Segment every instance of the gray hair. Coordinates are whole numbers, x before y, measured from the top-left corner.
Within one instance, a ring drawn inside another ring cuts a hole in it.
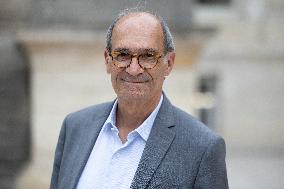
[[[154,16],[160,23],[163,31],[164,41],[164,54],[166,54],[175,50],[175,48],[172,35],[167,24],[162,17],[156,14],[152,14],[152,13],[146,11],[142,11],[132,10],[127,9],[120,13],[116,19],[112,22],[107,31],[106,40],[106,50],[107,48],[108,52],[111,52],[112,46],[112,33],[115,26],[118,21],[123,17],[127,15],[132,13],[136,13],[143,12],[148,13]]]

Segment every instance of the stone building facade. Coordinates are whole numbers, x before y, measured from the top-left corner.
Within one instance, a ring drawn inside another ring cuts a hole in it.
[[[98,80],[107,83],[109,79],[102,74],[103,68],[102,53],[98,50],[104,48],[104,31],[113,19],[121,10],[131,7],[142,7],[157,12],[165,18],[176,37],[178,54],[177,59],[177,65],[172,77],[166,84],[166,89],[173,102],[188,111],[198,116],[226,139],[229,160],[236,154],[267,153],[274,157],[283,158],[283,112],[283,89],[284,29],[284,4],[282,0],[179,0],[175,1],[167,0],[57,0],[4,0],[0,7],[0,39],[7,39],[14,44],[23,44],[28,53],[29,68],[32,80],[30,89],[22,79],[21,87],[14,85],[18,90],[31,90],[32,106],[31,124],[33,147],[32,160],[26,171],[22,172],[18,182],[18,188],[48,188],[55,144],[63,117],[69,112],[90,104],[112,99],[114,95],[110,86],[102,85]],[[234,173],[229,161],[229,178],[232,188],[247,188],[240,185],[237,178],[242,178],[243,171]],[[251,182],[262,183],[263,188],[283,188],[284,183],[278,182],[269,183],[264,179],[255,180],[251,176]],[[24,136],[29,138],[28,132],[20,132],[12,131],[13,136]],[[28,160],[30,147],[24,152],[23,160]],[[30,107],[26,100],[17,111]],[[1,71],[8,69],[7,62],[1,62]],[[274,180],[284,180],[281,174],[274,174]],[[9,139],[1,142],[0,146],[9,147]],[[2,48],[4,53],[9,51],[9,45]],[[7,126],[1,124],[1,131],[6,130]],[[20,114],[12,108],[11,114]],[[25,59],[18,59],[11,62],[21,62]],[[21,144],[29,144],[29,139],[27,139]],[[275,173],[279,173],[281,169],[274,169]],[[78,89],[79,92],[74,92],[74,88]],[[6,83],[6,78],[0,81]],[[251,184],[246,187],[253,188]],[[12,73],[9,78],[14,78]]]

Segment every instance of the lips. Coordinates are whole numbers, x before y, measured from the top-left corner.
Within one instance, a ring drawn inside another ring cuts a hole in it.
[[[121,76],[120,79],[125,82],[132,83],[145,83],[149,81],[150,81],[150,80],[149,76],[145,75],[143,75],[133,76],[124,74],[124,75]]]
[[[149,81],[143,81],[131,80],[121,79],[122,81],[130,83],[145,83]]]

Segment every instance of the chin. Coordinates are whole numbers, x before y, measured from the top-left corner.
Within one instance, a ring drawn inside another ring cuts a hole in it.
[[[135,99],[139,98],[140,99],[144,99],[148,97],[150,95],[144,91],[135,91],[129,90],[131,91],[128,91],[122,94],[122,96],[123,96],[129,99]]]
[[[123,89],[116,91],[118,97],[122,99],[130,100],[133,99],[133,100],[136,99],[147,99],[151,96],[149,92],[151,92],[147,89],[139,88],[126,88],[124,89]]]

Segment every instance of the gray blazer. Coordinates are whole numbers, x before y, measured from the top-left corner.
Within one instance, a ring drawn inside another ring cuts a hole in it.
[[[185,112],[172,105],[165,96],[160,109],[155,120],[140,161],[130,188],[136,189],[155,188],[172,189],[176,188],[183,189],[228,189],[225,159],[225,144],[223,139],[215,134],[200,122]],[[60,134],[55,154],[54,164],[50,189],[75,189],[79,179],[98,136],[100,131],[112,108],[113,102],[110,102],[90,107],[74,113],[70,114],[65,118]]]

